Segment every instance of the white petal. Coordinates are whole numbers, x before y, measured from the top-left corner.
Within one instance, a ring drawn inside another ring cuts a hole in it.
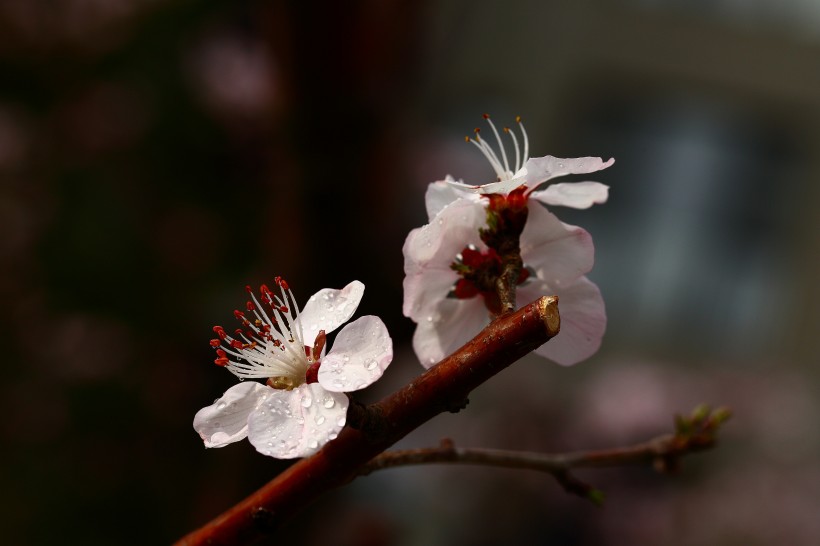
[[[594,247],[591,236],[582,228],[565,224],[541,205],[530,202],[528,218],[520,239],[522,259],[526,265],[534,269],[538,278],[556,287],[569,283],[591,270],[594,262]]]
[[[561,320],[560,332],[557,336],[537,349],[535,353],[567,367],[590,357],[599,349],[607,321],[604,302],[597,286],[584,276],[570,286],[558,288],[554,291],[559,297],[559,309]],[[549,288],[543,286],[542,290],[549,292]],[[521,294],[522,288],[517,292]]]
[[[347,321],[355,312],[363,296],[365,286],[359,281],[355,280],[340,290],[326,288],[319,291],[308,300],[298,319],[302,326],[303,342],[308,346],[312,346],[320,330],[324,330],[328,334]]]
[[[250,414],[248,421],[248,438],[252,445],[262,454],[283,459],[309,456],[319,450],[323,445],[337,436],[344,426],[348,407],[348,399],[344,394],[328,392],[317,383],[301,385],[290,391],[270,389],[274,391]]]
[[[447,175],[444,181],[439,181],[429,184],[425,196],[425,202],[428,216],[428,220],[432,221],[435,216],[448,205],[460,198],[473,197],[477,198],[474,194],[466,192],[462,189],[456,186],[460,182],[456,182],[450,175]]]
[[[326,390],[334,392],[348,392],[365,388],[381,377],[393,357],[392,341],[384,323],[377,316],[363,316],[343,328],[337,335],[332,348],[323,359],[318,374],[318,381]]]
[[[478,334],[489,322],[489,313],[484,305],[483,298],[479,296],[468,299],[459,299],[449,298],[442,301],[437,308],[429,316],[420,318],[413,339],[413,347],[421,363],[425,368],[429,368],[462,346]]]
[[[549,186],[544,190],[535,191],[530,193],[529,198],[548,205],[569,207],[579,209],[586,209],[590,207],[594,204],[602,204],[606,202],[608,198],[608,186],[597,182],[578,182],[576,183],[563,183],[553,184]]]
[[[602,170],[614,164],[614,158],[604,162],[600,157],[560,158],[549,156],[539,158],[533,158],[527,161],[523,170],[527,172],[523,175],[529,188],[535,188],[540,184],[556,177],[572,174],[585,174]]]
[[[526,184],[526,170],[522,169],[521,171],[511,178],[491,183],[480,185],[470,185],[452,180],[446,181],[451,185],[460,190],[480,194],[507,194],[522,185]]]
[[[479,228],[485,226],[486,212],[482,202],[460,199],[445,207],[429,224],[411,231],[406,240],[403,249],[405,259],[404,300],[403,311],[405,315],[415,319],[419,316],[428,314],[435,305],[445,297],[458,279],[458,275],[450,268],[456,257],[467,246],[472,244],[481,249],[486,249],[478,233]]]
[[[201,409],[195,416],[193,424],[194,428],[200,435],[204,442],[206,447],[221,447],[243,439],[247,436],[249,415],[263,396],[273,389],[257,382],[248,381],[234,385],[225,392],[222,397],[216,400],[213,405]]]

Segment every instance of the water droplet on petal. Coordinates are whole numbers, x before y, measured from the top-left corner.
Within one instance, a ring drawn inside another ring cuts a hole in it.
[[[306,408],[310,407],[312,403],[312,397],[308,396],[304,396],[301,401],[301,405]]]
[[[338,436],[338,434],[336,433],[332,433],[328,436],[329,440],[333,440],[337,438]]]
[[[345,362],[349,362],[350,358],[350,357],[346,355],[346,356],[343,357],[343,361]],[[338,367],[338,362],[337,365]]]
[[[365,364],[365,368],[368,370],[372,370],[376,368],[377,364],[376,360],[372,359],[368,359]]]
[[[346,416],[341,416],[337,422],[337,425],[341,427],[342,427],[345,425],[346,421]]]
[[[308,447],[311,449],[316,449],[318,446],[318,442],[315,440],[310,440],[308,444]]]
[[[324,423],[326,419],[323,415],[318,415],[315,417],[315,421],[317,425],[320,425]]]
[[[325,399],[324,404],[323,404],[325,408],[332,408],[335,404],[335,400],[331,397]]]
[[[220,401],[217,405],[217,409],[221,410],[225,408],[227,405],[224,401]]]

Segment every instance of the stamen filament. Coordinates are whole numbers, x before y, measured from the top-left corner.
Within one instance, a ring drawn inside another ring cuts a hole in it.
[[[520,162],[520,151],[518,141],[513,131],[512,132],[509,128],[505,128],[505,132],[511,136],[514,143],[515,150],[516,154],[515,171],[513,172],[517,173],[521,168],[523,166]]]
[[[524,165],[525,165],[529,158],[529,145],[527,133],[524,127],[520,116],[517,116],[516,120],[519,125],[521,129],[524,141],[524,152],[523,156],[522,169]]]
[[[470,138],[470,142],[476,146],[486,158],[490,163],[497,175],[497,176],[501,177],[503,173],[502,172],[501,167],[497,162],[478,141],[471,139]]]
[[[509,165],[505,149],[502,142],[499,134],[494,124],[488,115],[484,113],[484,117],[490,126],[495,136],[501,152],[503,158],[504,170],[505,174],[510,172]]]

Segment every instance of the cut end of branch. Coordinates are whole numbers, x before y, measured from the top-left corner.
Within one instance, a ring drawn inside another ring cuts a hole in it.
[[[540,315],[550,337],[553,337],[559,333],[560,329],[560,316],[558,308],[558,304],[559,298],[556,296],[544,296],[539,301],[538,307]]]

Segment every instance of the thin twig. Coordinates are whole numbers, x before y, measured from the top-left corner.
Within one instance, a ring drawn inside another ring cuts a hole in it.
[[[713,412],[706,406],[698,406],[689,417],[677,416],[675,433],[662,435],[645,442],[626,447],[555,454],[478,448],[457,448],[450,439],[444,440],[439,447],[383,452],[361,468],[358,474],[367,475],[375,471],[402,466],[432,464],[464,464],[535,470],[551,474],[567,491],[589,499],[599,505],[603,499],[603,494],[593,487],[579,480],[570,474],[571,469],[611,467],[639,464],[652,464],[657,470],[667,472],[676,470],[681,456],[714,447],[717,430],[729,417],[731,412],[721,407]]]

